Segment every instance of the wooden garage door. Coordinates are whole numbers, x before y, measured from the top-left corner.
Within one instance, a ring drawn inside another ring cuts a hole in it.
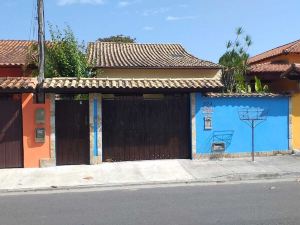
[[[14,168],[23,167],[23,155],[22,134],[22,124],[21,103],[19,100],[7,99],[6,100],[0,99],[0,168]]]
[[[89,105],[88,101],[62,100],[58,100],[60,101],[56,101],[55,108],[56,149],[56,153],[57,165],[70,165],[89,164]]]
[[[107,100],[103,99],[103,161],[125,161],[140,160],[163,159],[190,158],[189,99],[187,95],[181,95],[179,96],[167,96],[161,99],[143,99],[143,97],[130,96]]]

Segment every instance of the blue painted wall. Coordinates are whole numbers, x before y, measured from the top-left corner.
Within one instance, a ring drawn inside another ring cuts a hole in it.
[[[226,146],[225,153],[240,153],[251,152],[251,128],[244,122],[239,119],[238,110],[246,107],[265,109],[269,112],[266,121],[257,126],[255,130],[255,148],[256,152],[266,152],[280,150],[288,150],[289,146],[288,142],[289,132],[288,124],[289,112],[289,97],[279,97],[271,98],[266,97],[260,98],[250,97],[237,97],[231,98],[225,97],[217,98],[203,97],[200,93],[196,93],[196,150],[197,154],[204,154],[211,153],[211,145],[213,141],[218,139],[225,140]],[[204,115],[201,107],[212,104],[213,111],[212,116],[212,130],[204,130]]]

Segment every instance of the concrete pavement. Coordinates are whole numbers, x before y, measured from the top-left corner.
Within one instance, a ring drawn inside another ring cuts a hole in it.
[[[57,167],[33,169],[8,169],[0,170],[0,192],[38,190],[79,188],[86,187],[135,185],[169,183],[201,182],[203,183],[240,181],[285,178],[300,179],[300,157],[296,155],[292,156],[257,157],[255,162],[251,162],[249,158],[214,160],[167,160],[145,161],[110,163],[105,163],[98,165],[63,166]]]

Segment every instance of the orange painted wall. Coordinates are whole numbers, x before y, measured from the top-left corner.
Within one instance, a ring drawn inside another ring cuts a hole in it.
[[[24,159],[24,167],[29,168],[40,167],[40,159],[50,159],[50,101],[46,98],[45,104],[35,104],[34,102],[33,93],[27,93],[22,95],[22,103],[23,125],[23,137]],[[35,124],[35,111],[40,108],[45,108],[45,124]],[[35,143],[35,128],[45,128],[45,143]]]
[[[299,105],[300,99],[300,93],[294,93],[292,96],[292,125],[293,143],[293,149],[300,149],[300,103]]]

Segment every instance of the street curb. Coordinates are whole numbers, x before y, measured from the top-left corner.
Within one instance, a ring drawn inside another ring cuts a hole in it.
[[[300,181],[300,172],[288,172],[284,173],[261,173],[253,175],[254,174],[230,174],[222,176],[217,177],[213,177],[206,179],[200,179],[180,180],[158,181],[154,181],[138,183],[136,182],[131,183],[105,184],[80,185],[72,186],[55,186],[36,188],[30,188],[8,189],[0,189],[0,194],[19,193],[49,192],[54,191],[81,190],[85,189],[106,188],[127,188],[140,186],[161,185],[171,185],[194,184],[218,184],[222,183],[223,184],[235,182],[242,182],[253,181],[251,182],[260,181],[266,181],[290,180]]]

